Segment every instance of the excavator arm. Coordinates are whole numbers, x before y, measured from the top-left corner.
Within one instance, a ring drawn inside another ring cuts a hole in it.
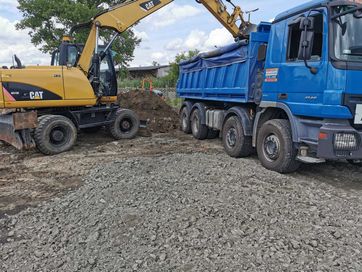
[[[78,62],[78,66],[83,72],[87,74],[91,65],[92,56],[96,48],[98,37],[99,29],[102,28],[112,29],[119,33],[121,33],[125,31],[140,20],[146,17],[170,3],[174,0],[152,0],[146,1],[135,0],[131,1],[128,1],[119,5],[110,8],[104,11],[91,20],[91,30],[82,53]]]
[[[99,29],[102,28],[112,29],[119,33],[121,33],[125,31],[140,20],[144,18],[174,1],[175,0],[130,0],[106,10],[99,14],[87,25],[91,25],[91,30],[81,56],[78,62],[78,67],[87,75],[91,66],[93,54],[97,51],[97,45]],[[196,2],[200,3],[232,34],[234,38],[243,38],[247,36],[247,30],[250,25],[250,22],[245,21],[243,17],[243,12],[239,6],[235,6],[230,0],[225,0],[234,7],[234,11],[230,14],[227,9],[222,0],[196,0]],[[240,21],[240,26],[236,25],[238,21]]]
[[[225,0],[230,3],[235,7],[231,15],[227,10],[227,8],[221,0],[195,0],[204,6],[223,26],[232,34],[234,38],[241,38],[243,35],[243,30],[247,28],[250,23],[245,21],[243,16],[243,12],[239,6],[235,6],[230,0]],[[240,20],[240,26],[236,25],[238,20]]]

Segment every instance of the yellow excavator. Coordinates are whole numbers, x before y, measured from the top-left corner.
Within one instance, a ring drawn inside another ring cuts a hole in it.
[[[12,69],[0,68],[0,123],[0,140],[8,143],[19,149],[28,149],[36,146],[43,154],[50,155],[57,154],[71,149],[75,142],[79,130],[92,131],[105,126],[115,139],[125,139],[134,137],[138,131],[140,122],[135,113],[127,109],[121,109],[117,104],[117,81],[112,56],[111,45],[120,34],[142,19],[172,2],[172,0],[131,0],[105,10],[93,18],[90,22],[73,27],[69,36],[64,37],[59,49],[54,52],[52,56],[51,66],[34,66],[24,67],[18,57],[14,56],[16,64]],[[236,39],[245,37],[251,24],[243,19],[243,13],[240,7],[233,5],[234,11],[230,14],[221,0],[195,0],[207,8]],[[81,28],[89,28],[90,32],[85,45],[73,43],[70,35]],[[107,45],[99,46],[99,34],[101,29],[111,29],[116,33]]]

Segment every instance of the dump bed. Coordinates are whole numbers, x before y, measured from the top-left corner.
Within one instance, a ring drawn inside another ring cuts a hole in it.
[[[259,46],[268,42],[270,27],[270,23],[261,23],[258,27],[257,32],[251,33],[250,39],[237,42],[210,52],[200,54],[196,57],[190,60],[180,63],[180,73],[177,88],[177,93],[179,97],[187,99],[207,100],[216,101],[245,103],[248,102],[253,102],[255,85],[258,70],[261,71],[264,63],[257,61],[257,55]]]

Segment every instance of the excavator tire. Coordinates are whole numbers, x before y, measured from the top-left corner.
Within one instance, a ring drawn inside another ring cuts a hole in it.
[[[66,117],[58,115],[48,115],[38,119],[39,121],[38,126],[35,130],[34,135],[34,139],[37,147],[40,152],[46,155],[53,155],[61,153],[67,151],[71,149],[75,143],[77,138],[77,130],[74,124],[71,120]]]
[[[134,138],[137,134],[139,130],[140,125],[140,121],[138,117],[135,112],[132,111],[127,109],[123,109],[125,110],[118,111],[115,118],[114,122],[108,127],[108,129],[113,138],[117,140],[126,139],[130,139]]]

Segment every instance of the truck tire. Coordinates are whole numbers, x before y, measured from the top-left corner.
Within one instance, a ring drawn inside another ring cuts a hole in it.
[[[357,166],[362,167],[362,160],[346,160],[352,165],[353,165]]]
[[[184,106],[181,111],[180,114],[180,125],[181,131],[182,131],[187,134],[191,134],[191,129],[190,114],[188,108],[185,106]]]
[[[195,138],[199,140],[203,140],[207,138],[208,134],[208,130],[207,126],[201,123],[201,119],[200,110],[197,108],[193,110],[191,114],[191,127],[192,133],[194,137]]]
[[[278,119],[268,121],[261,127],[257,137],[257,151],[259,159],[262,165],[267,169],[281,173],[290,173],[296,171],[299,167],[301,163],[296,160],[297,152],[298,152],[296,148],[294,148],[289,120]]]
[[[139,130],[140,125],[140,121],[136,113],[130,110],[126,109],[126,110],[117,111],[114,122],[109,126],[108,125],[108,129],[113,138],[117,140],[126,139],[130,139],[134,138],[137,134]]]
[[[252,142],[252,138],[244,135],[244,131],[241,123],[237,116],[230,116],[226,121],[223,127],[222,134],[222,139],[224,148],[227,154],[232,157],[236,158],[249,157],[253,151]]]
[[[46,155],[53,155],[61,153],[67,151],[71,149],[75,143],[77,138],[77,130],[73,122],[68,118],[63,116],[57,115],[46,115],[39,118],[39,122],[37,127],[34,132],[34,139],[37,147],[40,152]]]

